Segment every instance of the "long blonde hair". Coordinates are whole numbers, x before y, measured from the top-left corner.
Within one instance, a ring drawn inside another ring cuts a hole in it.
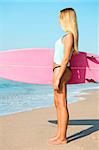
[[[66,8],[61,10],[60,11],[60,20],[62,24],[64,27],[64,31],[68,32],[69,31],[73,33],[74,37],[74,43],[73,48],[74,50],[74,54],[78,54],[79,53],[78,50],[78,40],[79,36],[78,29],[77,18],[75,10],[72,8]]]

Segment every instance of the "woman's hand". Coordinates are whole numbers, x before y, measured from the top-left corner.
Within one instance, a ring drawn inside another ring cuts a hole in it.
[[[79,54],[79,52],[73,51],[73,55],[75,55]]]
[[[59,90],[59,87],[60,79],[56,77],[57,78],[53,78],[53,85],[55,90]]]

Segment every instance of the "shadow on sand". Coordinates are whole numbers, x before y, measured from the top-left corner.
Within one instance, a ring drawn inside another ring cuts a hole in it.
[[[69,125],[81,125],[79,126],[84,125],[90,125],[92,126],[79,132],[68,137],[67,136],[68,143],[72,141],[76,140],[80,138],[82,138],[89,135],[94,132],[98,131],[99,129],[99,120],[93,119],[88,119],[90,120],[86,119],[88,120],[69,120]],[[57,124],[57,120],[48,120],[49,123]]]

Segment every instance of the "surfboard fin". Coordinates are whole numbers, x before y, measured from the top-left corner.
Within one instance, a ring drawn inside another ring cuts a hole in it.
[[[93,56],[85,56],[88,58],[96,58]]]
[[[91,78],[91,79],[86,78],[86,79],[88,82],[92,82],[97,83],[94,79]]]

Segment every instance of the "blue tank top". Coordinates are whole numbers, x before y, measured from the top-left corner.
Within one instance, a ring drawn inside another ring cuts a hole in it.
[[[62,41],[63,35],[62,37],[58,39],[55,43],[55,47],[54,56],[54,62],[57,64],[61,65],[64,55],[64,43]],[[69,60],[71,59],[71,58],[73,51],[73,47],[72,49]],[[70,62],[68,61],[67,67],[68,66],[70,66]],[[67,32],[66,33],[65,35],[67,35],[69,31]]]

